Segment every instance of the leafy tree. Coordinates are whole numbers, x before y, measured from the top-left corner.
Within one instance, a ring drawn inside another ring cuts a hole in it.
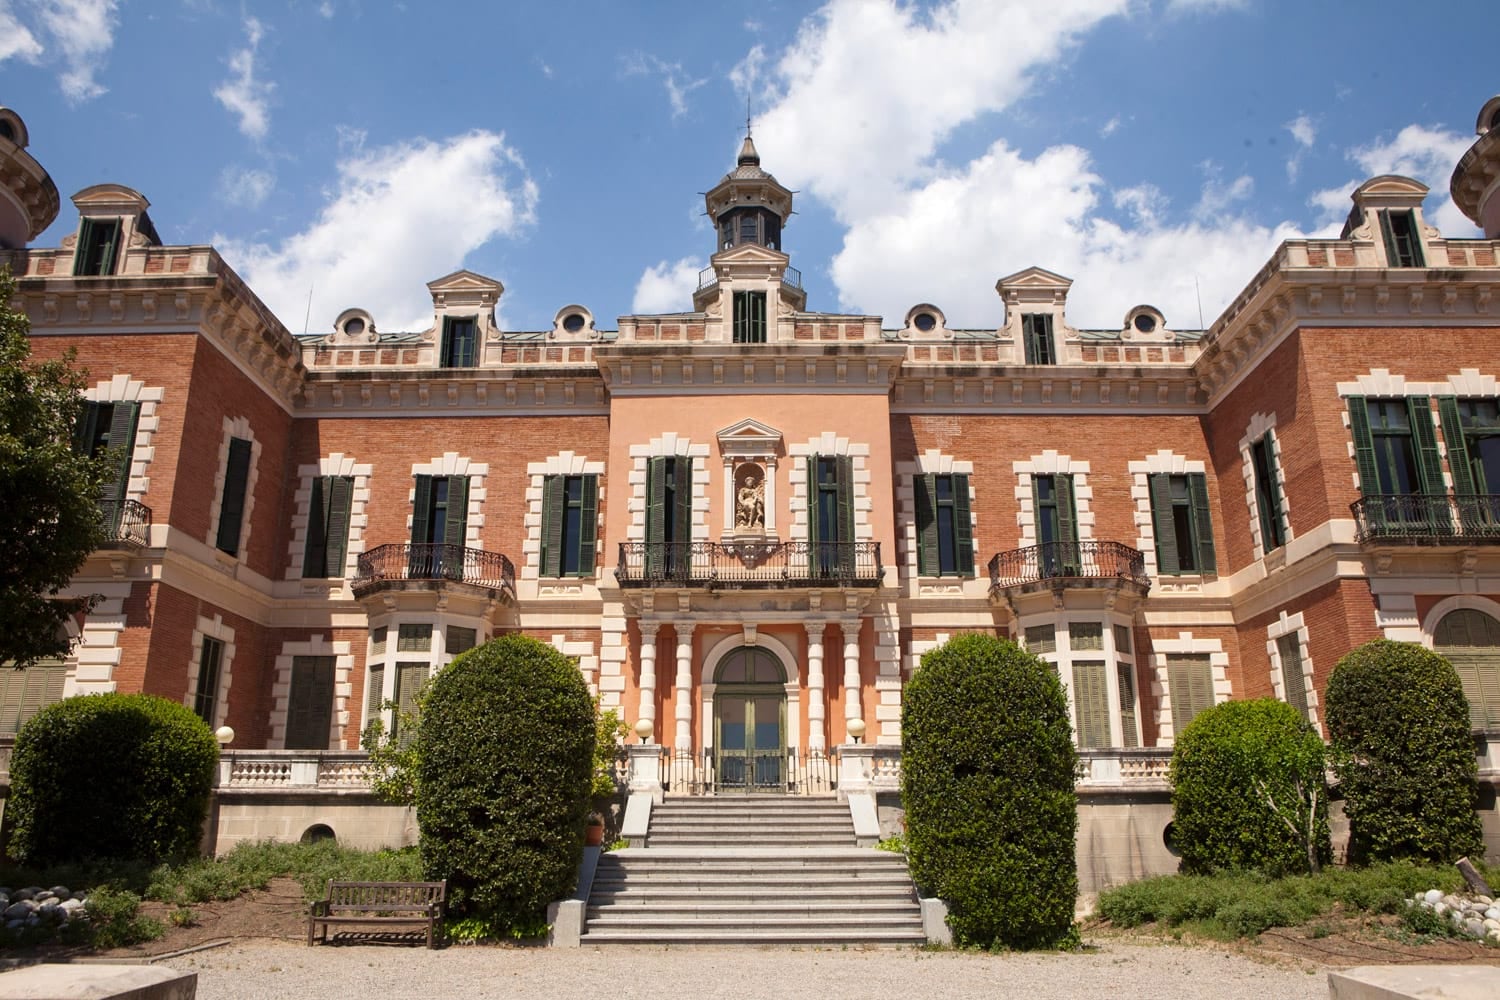
[[[1077,943],[1073,920],[1077,886],[1075,847],[1077,804],[1074,786],[1077,759],[1064,692],[1053,668],[1013,643],[983,634],[964,634],[925,654],[903,697],[902,797],[906,813],[909,860],[914,881],[949,904],[948,922],[958,943],[988,948],[1060,947]]]
[[[84,375],[73,366],[72,352],[55,361],[31,361],[28,318],[10,305],[16,286],[7,268],[0,268],[0,495],[14,515],[0,520],[0,660],[24,668],[40,659],[66,656],[70,644],[63,625],[69,618],[93,605],[89,598],[62,598],[58,596],[90,554],[104,543],[108,534],[97,503],[109,468],[103,456],[91,458],[73,453],[73,433],[80,412]]]

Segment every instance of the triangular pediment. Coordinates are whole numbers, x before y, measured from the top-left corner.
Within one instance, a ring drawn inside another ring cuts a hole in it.
[[[1073,282],[1071,279],[1039,267],[1033,266],[1001,278],[997,281],[997,288],[1035,289],[1039,288],[1068,290]]]
[[[746,418],[718,431],[716,435],[722,453],[726,455],[753,456],[770,456],[776,454],[782,441],[782,433],[777,429],[752,418]]]
[[[461,269],[427,283],[427,286],[432,293],[475,292],[493,291],[497,295],[503,292],[503,285],[498,280],[487,277],[467,269]]]

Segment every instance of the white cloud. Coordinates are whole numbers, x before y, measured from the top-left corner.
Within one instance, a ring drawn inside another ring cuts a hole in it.
[[[708,83],[708,79],[692,79],[690,74],[685,73],[680,63],[668,63],[653,55],[641,53],[635,53],[625,61],[624,68],[626,75],[659,75],[667,93],[674,120],[688,111],[687,98],[692,92]]]
[[[333,3],[326,0],[318,6],[318,12],[324,19],[332,19],[335,15],[335,7]]]
[[[686,311],[691,308],[691,298],[698,285],[698,275],[705,265],[700,258],[684,258],[675,262],[663,261],[645,269],[636,286],[631,312],[638,314]]]
[[[1291,134],[1298,144],[1304,148],[1312,146],[1316,140],[1317,128],[1312,119],[1307,114],[1302,114],[1284,126]]]
[[[15,16],[10,4],[10,0],[0,0],[0,63],[15,55],[33,63],[43,54],[44,48],[27,27],[20,23]]]
[[[258,208],[271,193],[275,185],[274,173],[264,170],[231,166],[226,168],[220,175],[220,193],[224,200],[234,205],[252,209]]]
[[[255,78],[255,62],[259,44],[264,35],[264,26],[255,17],[246,17],[243,23],[247,38],[247,46],[232,53],[228,61],[232,76],[213,91],[213,95],[226,109],[239,117],[239,129],[246,136],[255,140],[265,139],[270,127],[269,99],[275,85]]]
[[[107,90],[95,80],[94,75],[104,61],[103,56],[112,48],[118,0],[38,0],[38,20],[56,42],[62,53],[66,67],[58,81],[66,99],[74,105],[101,95]]]
[[[1233,203],[1247,201],[1253,193],[1254,183],[1251,177],[1242,175],[1227,183],[1222,182],[1221,169],[1216,164],[1206,163],[1202,165],[1207,177],[1201,189],[1199,202],[1193,207],[1194,218],[1210,221],[1223,216]]]
[[[1108,137],[1116,132],[1122,126],[1122,119],[1118,114],[1111,117],[1101,128],[1099,132],[1100,137]]]
[[[353,305],[369,309],[382,330],[424,330],[431,324],[431,304],[413,293],[422,283],[461,267],[466,255],[498,237],[514,237],[533,222],[538,192],[519,155],[505,144],[503,134],[477,130],[439,142],[417,139],[367,151],[347,133],[342,132],[338,182],[316,220],[307,228],[272,245],[214,235],[213,242],[291,331],[301,332],[311,290],[312,331],[329,329],[338,312]]]
[[[1168,12],[1175,13],[1208,12],[1212,13],[1225,10],[1245,9],[1249,4],[1249,0],[1168,0],[1167,7]]]
[[[1317,192],[1310,199],[1310,204],[1323,210],[1327,217],[1342,219],[1352,206],[1348,196],[1365,179],[1384,174],[1399,174],[1422,181],[1432,189],[1424,205],[1426,220],[1446,235],[1465,237],[1475,233],[1475,226],[1454,205],[1448,192],[1454,166],[1473,143],[1473,137],[1444,129],[1413,124],[1405,127],[1393,137],[1347,151],[1346,157],[1361,168],[1364,177],[1353,180],[1341,188],[1332,188]]]

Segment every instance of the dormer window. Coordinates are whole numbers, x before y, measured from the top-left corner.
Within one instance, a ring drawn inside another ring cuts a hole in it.
[[[733,342],[739,344],[765,344],[767,339],[766,326],[766,293],[762,291],[740,291],[734,293]]]
[[[1387,255],[1387,264],[1391,267],[1423,267],[1424,263],[1414,211],[1409,210],[1386,210],[1378,213]]]
[[[106,276],[114,274],[121,232],[121,219],[98,219],[84,218],[77,241],[74,270],[74,276]]]
[[[1051,314],[1023,314],[1022,319],[1023,340],[1026,365],[1054,365],[1057,361],[1053,333],[1053,318]]]
[[[475,317],[444,317],[440,365],[445,368],[461,368],[474,367],[476,363],[477,347],[477,325]]]

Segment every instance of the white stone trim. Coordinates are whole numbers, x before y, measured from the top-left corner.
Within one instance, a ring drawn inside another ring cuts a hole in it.
[[[1137,549],[1143,554],[1145,571],[1149,576],[1159,576],[1155,539],[1154,523],[1148,478],[1155,474],[1184,475],[1197,473],[1206,475],[1206,464],[1201,460],[1189,460],[1184,456],[1164,449],[1146,456],[1144,460],[1128,462],[1128,470],[1132,477],[1131,495],[1136,507],[1134,517],[1137,528]]]
[[[126,374],[116,374],[109,379],[99,382],[84,391],[83,396],[86,401],[101,403],[135,402],[139,405],[126,494],[127,499],[142,502],[150,487],[149,468],[154,456],[153,439],[159,427],[159,407],[164,398],[165,389],[161,387],[150,387]]]
[[[874,529],[871,519],[873,503],[869,488],[872,478],[869,462],[870,445],[862,443],[855,443],[832,432],[824,432],[820,437],[810,439],[805,443],[788,445],[788,455],[790,460],[789,477],[792,494],[791,539],[805,539],[810,536],[809,493],[805,459],[816,456],[825,457],[849,456],[853,467],[851,492],[854,520],[855,541],[874,540]]]
[[[710,450],[706,443],[693,443],[690,438],[680,437],[674,432],[667,432],[643,445],[630,445],[631,468],[628,473],[629,497],[627,503],[628,522],[625,539],[642,543],[646,540],[647,484],[649,459],[659,457],[693,457],[691,533],[687,541],[708,537],[709,490],[710,478],[709,462]]]
[[[223,429],[211,502],[209,531],[205,539],[206,543],[216,551],[225,482],[227,477],[227,464],[231,438],[247,439],[251,445],[251,455],[245,490],[244,508],[237,552],[232,557],[227,553],[222,553],[226,557],[242,562],[246,559],[249,550],[262,446],[255,436],[247,417],[223,417]]]
[[[975,550],[973,558],[977,576],[982,563],[978,551],[978,523],[973,482],[974,462],[958,460],[933,448],[916,456],[915,461],[896,463],[895,470],[897,479],[895,492],[896,512],[896,536],[898,540],[898,557],[905,579],[914,580],[919,577],[918,564],[919,547],[917,532],[914,478],[926,475],[965,475],[970,477],[969,490],[969,506],[971,530],[971,541]]]
[[[1358,395],[1381,398],[1396,398],[1408,396],[1434,396],[1451,395],[1469,397],[1492,397],[1500,395],[1500,381],[1493,375],[1481,374],[1480,369],[1464,368],[1455,375],[1449,375],[1440,381],[1424,382],[1408,380],[1403,375],[1393,375],[1388,368],[1372,368],[1369,373],[1357,376],[1354,381],[1336,383],[1340,398]]]
[[[1278,641],[1288,635],[1296,635],[1298,642],[1303,675],[1292,680],[1302,685],[1309,713],[1309,721],[1321,732],[1319,701],[1313,679],[1313,667],[1309,642],[1309,634],[1301,611],[1289,615],[1284,609],[1280,614],[1279,619],[1268,626],[1266,648],[1273,667],[1272,678],[1275,694],[1279,700],[1288,701],[1287,692],[1288,679],[1281,659]]]
[[[346,578],[354,576],[358,556],[364,551],[365,540],[364,533],[368,523],[366,510],[370,495],[370,483],[373,467],[368,464],[357,464],[353,458],[338,452],[320,459],[318,463],[298,466],[298,488],[294,496],[295,510],[292,522],[292,537],[288,547],[288,563],[287,580],[301,580],[310,515],[311,485],[315,478],[338,476],[353,478],[353,484],[348,522],[345,563],[341,576]]]
[[[1464,594],[1447,597],[1436,603],[1428,612],[1421,625],[1421,636],[1419,641],[1429,649],[1435,649],[1435,631],[1437,626],[1446,615],[1456,610],[1468,609],[1478,611],[1500,621],[1500,604],[1488,598],[1472,594]]]
[[[1263,538],[1256,494],[1252,446],[1267,434],[1271,434],[1270,471],[1275,480],[1281,500],[1281,507],[1277,514],[1282,530],[1285,545],[1293,539],[1288,497],[1284,472],[1281,460],[1282,448],[1279,435],[1275,433],[1276,414],[1255,413],[1250,417],[1244,437],[1239,440],[1238,447],[1242,461],[1242,475],[1245,483],[1250,532],[1252,541],[1252,558],[1258,560],[1264,557],[1266,552]]]
[[[606,601],[601,610],[600,624],[599,669],[597,684],[601,710],[612,708],[619,710],[624,718],[623,692],[626,686],[625,663],[628,655],[627,624],[624,605],[619,601]]]
[[[71,665],[63,690],[63,696],[114,692],[117,687],[113,674],[123,658],[119,640],[128,622],[124,607],[131,594],[131,582],[89,582],[86,591],[101,598],[87,614],[78,641],[64,661]],[[67,623],[70,636],[75,632],[70,619]],[[70,596],[81,596],[64,591]]]
[[[600,659],[596,652],[593,641],[567,639],[566,634],[556,633],[550,636],[550,644],[559,652],[576,660],[581,673],[588,685],[591,695],[598,697],[599,693],[598,683],[600,664]]]
[[[191,656],[188,666],[187,687],[183,702],[189,709],[193,709],[201,665],[203,641],[205,636],[222,642],[222,649],[217,690],[214,695],[214,706],[210,727],[222,726],[227,711],[228,693],[231,689],[232,665],[235,652],[234,630],[223,623],[222,616],[216,613],[210,618],[199,615],[193,636]]]
[[[1172,717],[1166,656],[1173,653],[1209,654],[1213,681],[1215,705],[1231,699],[1231,686],[1227,676],[1229,658],[1219,639],[1195,638],[1191,632],[1183,631],[1176,640],[1152,638],[1153,699],[1157,708],[1158,746],[1173,746],[1175,741],[1175,731]]]
[[[329,749],[352,749],[345,744],[344,735],[350,717],[349,700],[352,695],[351,677],[353,668],[352,644],[347,641],[330,641],[327,636],[319,635],[307,641],[285,642],[276,658],[272,690],[273,703],[270,718],[271,730],[270,749],[285,748],[291,677],[294,658],[300,656],[335,657],[333,705],[329,743]]]
[[[767,650],[781,662],[786,679],[787,697],[787,726],[785,735],[788,745],[797,749],[800,745],[795,712],[800,710],[796,693],[803,679],[802,661],[796,650],[791,649],[777,636],[763,632],[758,632],[753,643],[748,643],[742,632],[725,635],[704,650],[698,661],[698,669],[700,696],[698,710],[701,747],[707,749],[714,745],[713,722],[714,718],[713,697],[715,687],[714,676],[721,659],[748,645]],[[810,626],[816,622],[805,622]]]
[[[1077,710],[1073,679],[1073,661],[1104,662],[1109,719],[1109,747],[1122,748],[1124,743],[1119,684],[1119,666],[1124,663],[1135,673],[1134,638],[1131,619],[1101,608],[1064,614],[1048,612],[1023,616],[1018,622],[1018,643],[1024,646],[1025,628],[1046,625],[1054,626],[1055,648],[1053,652],[1034,654],[1055,667],[1066,696],[1070,724],[1077,744]],[[1073,650],[1071,643],[1071,631],[1074,624],[1100,624],[1102,631],[1101,648],[1096,650]],[[1132,630],[1132,651],[1124,652],[1118,649],[1114,631],[1117,624]],[[1137,743],[1141,743],[1141,706],[1143,700],[1137,690],[1135,700]]]
[[[488,463],[478,463],[455,452],[446,452],[442,456],[433,458],[429,463],[413,463],[411,471],[413,484],[408,496],[407,535],[409,539],[414,520],[415,488],[415,476],[422,475],[437,477],[465,477],[469,480],[466,513],[465,548],[479,548],[481,532],[484,521],[482,510],[486,494],[485,481],[488,474]]]
[[[603,500],[605,463],[601,461],[588,461],[586,457],[570,451],[562,451],[540,462],[528,463],[527,470],[529,485],[525,493],[526,511],[523,520],[525,535],[522,545],[522,559],[521,574],[523,579],[536,580],[540,578],[544,489],[545,479],[550,476],[577,476],[592,475],[598,477],[598,497]],[[599,522],[603,512],[602,502],[596,508],[595,576],[603,565],[604,530]]]
[[[1016,461],[1012,463],[1017,479],[1014,495],[1017,502],[1017,522],[1022,547],[1038,544],[1032,485],[1032,476],[1067,475],[1072,477],[1076,526],[1079,542],[1092,539],[1096,515],[1091,511],[1092,489],[1087,483],[1091,465],[1086,461],[1078,461],[1052,450],[1045,450],[1039,455],[1034,455],[1025,461]]]

